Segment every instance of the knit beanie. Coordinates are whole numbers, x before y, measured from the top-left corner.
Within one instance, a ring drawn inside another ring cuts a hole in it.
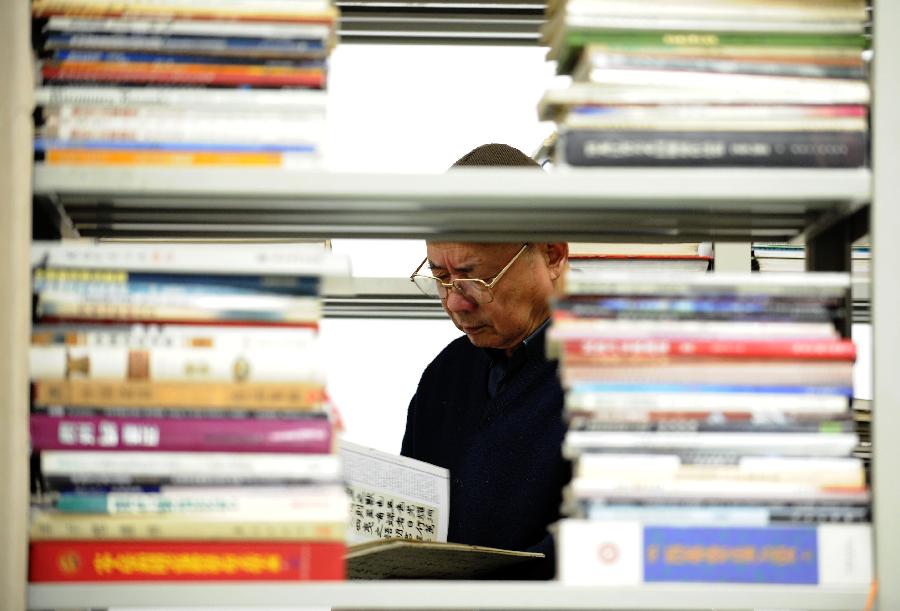
[[[479,166],[530,166],[540,168],[541,166],[531,158],[515,148],[505,144],[491,143],[477,147],[462,157],[454,163],[452,167]]]

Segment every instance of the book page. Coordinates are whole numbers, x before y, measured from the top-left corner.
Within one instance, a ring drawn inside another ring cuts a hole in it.
[[[350,497],[350,521],[346,538],[349,544],[379,539],[401,538],[422,541],[446,541],[449,521],[449,470],[420,461],[372,449],[345,441],[340,441],[340,450],[347,490]]]

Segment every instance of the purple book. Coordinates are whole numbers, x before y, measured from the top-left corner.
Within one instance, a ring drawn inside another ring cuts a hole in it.
[[[117,450],[243,452],[330,453],[332,449],[332,426],[327,418],[292,419],[288,420],[253,419],[196,419],[81,416],[55,416],[32,414],[30,421],[31,444],[34,450]]]

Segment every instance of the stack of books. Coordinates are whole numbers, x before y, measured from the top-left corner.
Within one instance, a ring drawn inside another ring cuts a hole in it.
[[[834,325],[850,282],[845,274],[760,275],[756,274],[629,274],[598,273],[570,275],[554,310],[549,343],[551,354],[559,358],[569,428],[562,452],[573,461],[574,477],[564,494],[566,518],[557,525],[558,576],[564,583],[629,585],[663,581],[771,582],[799,584],[867,585],[872,577],[869,496],[862,462],[851,454],[858,444],[850,411],[855,344],[839,336]]]
[[[578,273],[582,271],[599,270],[615,271],[619,270],[644,271],[708,271],[713,258],[711,243],[671,243],[667,244],[621,243],[591,243],[569,242],[569,269],[571,273]]]
[[[867,40],[864,30],[867,17],[865,0],[838,0],[821,3],[774,0],[694,0],[685,1],[553,0],[548,5],[543,39],[551,48],[547,59],[556,60],[559,73],[572,75],[573,83],[568,89],[549,91],[538,106],[541,118],[558,122],[559,134],[555,163],[561,166],[858,167],[866,165],[868,88],[863,55]]]
[[[30,361],[32,384],[31,441],[33,464],[30,575],[31,582],[192,581],[239,580],[343,580],[348,509],[317,337],[321,285],[348,272],[348,262],[315,247],[286,244],[247,245],[75,244],[34,242],[32,254],[35,312]]]
[[[761,272],[801,272],[805,270],[806,257],[804,245],[777,243],[753,243],[752,248],[753,267]],[[861,245],[852,247],[851,254],[851,272],[854,278],[868,279],[871,268],[871,251],[868,245]]]
[[[249,0],[242,2],[218,2],[211,0],[135,0],[111,1],[81,0],[33,0],[40,83],[37,93],[35,160],[51,165],[320,167],[325,128],[326,59],[335,41],[337,12],[329,0]]]

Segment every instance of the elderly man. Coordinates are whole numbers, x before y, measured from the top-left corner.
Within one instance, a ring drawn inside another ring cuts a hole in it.
[[[449,541],[546,553],[544,562],[527,564],[503,577],[551,579],[554,572],[554,548],[546,527],[560,517],[561,490],[571,477],[570,465],[561,458],[563,393],[558,380],[556,363],[545,358],[545,336],[549,318],[549,300],[567,264],[567,243],[533,243],[497,244],[428,242],[427,256],[411,277],[425,293],[440,298],[447,314],[464,336],[450,343],[425,370],[409,408],[401,454],[450,469]],[[455,166],[538,166],[529,157],[506,145],[491,144],[477,148],[458,161]]]

